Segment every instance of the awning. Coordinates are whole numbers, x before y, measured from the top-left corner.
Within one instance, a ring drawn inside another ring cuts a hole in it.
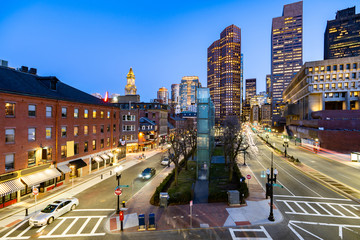
[[[47,169],[42,171],[29,175],[22,177],[21,178],[22,181],[26,183],[29,187],[40,184],[41,183],[57,177],[61,176],[61,174],[57,169],[53,168],[49,168]]]
[[[93,159],[97,162],[103,162],[103,159],[98,156],[95,156]]]
[[[105,154],[101,154],[103,155],[100,155],[102,159],[103,158],[104,160],[108,160],[109,158],[109,156]]]
[[[106,154],[109,155],[107,156],[114,157],[114,154],[110,152]]]
[[[70,167],[66,166],[68,165],[60,165],[62,166],[57,166],[57,169],[64,173],[72,172],[71,171]]]
[[[25,185],[22,183],[21,182],[19,178],[18,179],[12,180],[5,182],[0,183],[0,197],[10,194],[19,190],[21,190],[25,189]]]
[[[85,162],[81,159],[76,159],[78,160],[70,161],[69,163],[70,165],[74,165],[76,169],[81,168],[87,166],[86,162]]]

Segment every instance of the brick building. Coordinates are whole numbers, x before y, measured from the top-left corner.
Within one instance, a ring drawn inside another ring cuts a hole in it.
[[[54,77],[40,77],[33,70],[31,75],[25,68],[19,71],[6,67],[0,67],[0,106],[0,135],[0,208],[5,207],[30,196],[33,187],[39,187],[39,192],[46,192],[66,182],[71,178],[84,175],[110,164],[123,156],[124,151],[119,145],[120,134],[119,129],[120,118],[119,109],[113,105],[65,84]]]

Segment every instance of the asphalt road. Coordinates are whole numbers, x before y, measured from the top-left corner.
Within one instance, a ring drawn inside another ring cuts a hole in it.
[[[360,166],[357,168],[351,167],[332,159],[326,158],[311,151],[305,149],[299,146],[299,142],[295,147],[294,141],[290,141],[287,150],[287,154],[299,159],[300,161],[308,166],[333,178],[340,182],[345,184],[360,191],[360,181],[356,181],[359,177]],[[286,149],[283,146],[284,140],[280,137],[276,137],[270,134],[269,143],[274,144],[279,149],[283,151]]]

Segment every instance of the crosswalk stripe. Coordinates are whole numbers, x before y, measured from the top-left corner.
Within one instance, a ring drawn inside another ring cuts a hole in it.
[[[345,214],[344,214],[338,210],[330,204],[327,205],[342,216],[345,216]]]
[[[61,235],[65,235],[71,228],[79,219],[80,218],[77,218],[73,221],[72,222],[65,230]]]
[[[317,214],[320,215],[320,213],[308,203],[305,204],[313,211]]]
[[[79,230],[78,230],[77,234],[80,234],[86,226],[91,219],[92,218],[88,218],[83,224]]]
[[[340,205],[341,208],[345,210],[351,214],[356,217],[357,217],[359,216],[355,214],[348,209],[346,208],[342,205]]]
[[[91,232],[91,234],[94,234],[100,224],[104,217],[103,217],[99,218],[99,219]]]
[[[22,237],[28,230],[32,228],[32,226],[28,226],[27,228],[20,233],[17,237]]]
[[[103,236],[106,234],[104,233],[95,233],[93,234],[82,234],[78,235],[76,234],[60,235],[43,236],[39,236],[39,238],[63,238],[80,237],[86,237],[99,236]]]
[[[7,237],[15,231],[25,223],[29,221],[24,221],[18,225],[10,231],[5,235],[1,238],[3,239],[9,239]]]
[[[60,223],[59,223],[45,236],[49,236],[55,231],[56,231],[57,228],[61,225],[62,225],[62,223],[67,219],[63,218],[65,219],[61,219]]]

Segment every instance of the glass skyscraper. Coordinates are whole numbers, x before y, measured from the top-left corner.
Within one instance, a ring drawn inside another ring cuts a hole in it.
[[[215,107],[215,118],[216,124],[220,124],[225,120],[227,116],[238,116],[239,120],[241,116],[242,88],[241,81],[241,29],[234,25],[230,25],[223,30],[220,35],[220,39],[212,43],[208,48],[207,71],[207,85],[210,90],[210,95]]]
[[[196,98],[197,88],[201,87],[201,83],[199,81],[199,77],[195,76],[184,76],[181,81],[179,90],[180,96],[180,106],[181,112],[184,111],[196,111]]]
[[[360,55],[360,14],[355,14],[355,7],[353,7],[338,11],[337,11],[335,20],[328,21],[327,26],[325,31],[324,42],[324,60],[329,59],[347,57],[356,56]]]
[[[288,86],[292,79],[300,69],[302,65],[302,55],[303,57],[302,45],[303,33],[302,35],[303,25],[303,1],[292,3],[293,4],[284,5],[282,17],[277,17],[272,19],[271,46],[271,89],[270,89],[272,96],[272,122],[273,126],[279,126],[285,123],[285,119],[281,115],[285,105],[282,97],[284,89]]]

